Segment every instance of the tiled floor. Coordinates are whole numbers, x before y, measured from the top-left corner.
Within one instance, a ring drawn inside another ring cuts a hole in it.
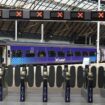
[[[36,94],[32,93],[28,94],[26,98],[26,102],[19,102],[19,94],[13,93],[9,93],[6,97],[3,102],[0,102],[0,105],[105,105],[105,98],[102,98],[100,95],[96,94],[94,96],[94,102],[92,104],[88,104],[84,98],[85,97],[83,97],[79,94],[72,94],[71,97],[71,101],[70,103],[66,103],[65,104],[64,99],[62,94],[49,94],[49,98],[47,103],[43,103],[42,101],[42,97],[41,94]]]

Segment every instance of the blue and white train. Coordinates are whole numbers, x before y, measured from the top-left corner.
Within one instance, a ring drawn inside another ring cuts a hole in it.
[[[13,65],[36,64],[63,64],[76,63],[80,63],[82,62],[84,57],[90,57],[91,62],[96,62],[97,59],[96,54],[96,47],[92,46],[77,45],[71,44],[60,44],[42,43],[38,43],[30,42],[32,43],[27,42],[23,42],[5,41],[1,41],[0,44],[0,62],[3,64],[9,65]]]

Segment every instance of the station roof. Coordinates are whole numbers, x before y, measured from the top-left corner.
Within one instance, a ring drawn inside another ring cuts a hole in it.
[[[42,23],[44,24],[44,28],[45,32],[44,32],[46,41],[47,40],[52,40],[50,39],[57,40],[66,40],[71,42],[82,43],[90,43],[94,44],[96,43],[97,29],[97,23],[95,22],[59,22],[55,21],[55,22],[42,21],[38,22],[34,21],[19,21],[18,24],[18,34],[19,38],[26,38],[31,39],[36,38],[36,39],[40,38],[40,35],[41,31],[40,27]],[[65,10],[72,11],[77,11],[81,10],[88,11],[97,11],[98,9],[98,5],[97,1],[99,0],[0,0],[0,8],[7,9],[19,9],[38,10],[60,10],[67,11]],[[0,36],[5,37],[14,37],[14,27],[15,25],[13,21],[0,20]],[[100,34],[101,44],[105,44],[105,34],[104,36],[105,31],[105,27],[104,22],[101,22],[101,30]],[[101,10],[104,11],[105,9],[105,0],[101,0]],[[83,41],[87,39],[87,42],[85,41],[86,42]],[[91,38],[91,42],[90,40]]]

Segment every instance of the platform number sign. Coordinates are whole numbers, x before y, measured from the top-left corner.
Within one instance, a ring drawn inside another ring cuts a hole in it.
[[[103,11],[92,11],[91,14],[91,19],[94,20],[101,20],[99,21],[105,20],[105,12]]]
[[[72,11],[70,14],[71,20],[84,20],[85,19],[85,15],[83,11]]]
[[[43,11],[30,11],[30,19],[43,19],[44,14]]]
[[[2,10],[0,10],[0,18],[2,18]]]
[[[9,15],[10,18],[19,19],[23,18],[23,11],[21,10],[10,10]]]
[[[59,19],[57,20],[62,19],[60,20],[64,19],[64,12],[62,11],[51,11],[50,14],[50,19]]]

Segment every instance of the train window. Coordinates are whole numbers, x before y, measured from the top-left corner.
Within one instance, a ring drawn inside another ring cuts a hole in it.
[[[75,56],[81,56],[81,52],[77,51],[76,53],[75,51]]]
[[[92,51],[93,52],[89,52],[89,56],[95,56],[96,54],[96,52]]]
[[[12,53],[12,57],[22,57],[22,51],[20,50],[13,50]]]
[[[55,51],[49,51],[48,53],[49,57],[56,57],[56,55]]]
[[[30,50],[27,50],[26,53],[26,57],[35,57],[35,52]]]
[[[14,49],[12,52],[12,57],[16,57],[16,51]]]
[[[64,52],[60,51],[58,51],[58,57],[64,57],[65,56]]]
[[[16,53],[16,57],[22,57],[22,51],[21,50],[17,50]]]
[[[68,56],[73,56],[73,52],[69,51],[67,51],[67,56],[70,57]]]
[[[84,51],[83,54],[84,57],[87,57],[88,56],[88,52]]]
[[[45,57],[46,55],[47,54],[43,51],[39,51],[38,53],[38,57]]]

